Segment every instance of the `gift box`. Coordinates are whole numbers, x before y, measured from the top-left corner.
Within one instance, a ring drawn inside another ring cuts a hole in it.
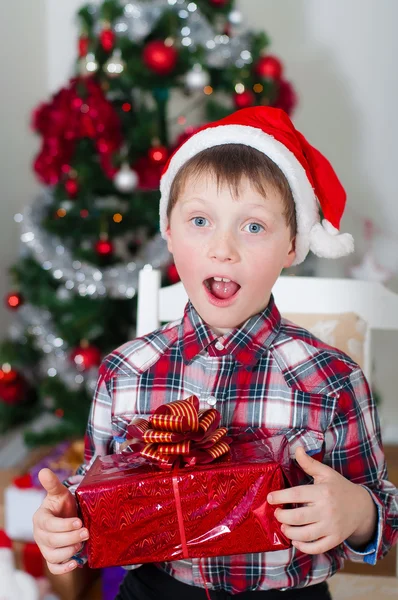
[[[14,478],[11,483],[4,491],[4,511],[5,529],[9,537],[16,540],[33,541],[33,515],[40,506],[46,494],[39,481],[38,474],[41,469],[47,467],[54,471],[61,481],[73,474],[83,460],[83,441],[65,442],[58,445],[29,469],[24,475],[20,475]]]
[[[283,534],[274,514],[276,506],[267,504],[268,493],[299,483],[300,473],[289,456],[288,442],[284,436],[276,436],[268,439],[259,431],[229,437],[228,452],[211,462],[199,460],[205,451],[211,452],[214,448],[203,449],[203,440],[199,442],[202,446],[188,449],[183,461],[171,461],[170,444],[161,453],[152,443],[144,449],[97,458],[77,490],[76,495],[84,525],[89,529],[90,538],[87,544],[88,563],[92,567],[102,567],[193,558],[242,554],[286,549],[292,544]],[[147,458],[157,454],[158,462],[154,464]],[[146,438],[151,441],[157,437],[153,432]]]
[[[62,482],[72,475],[82,463],[84,458],[84,440],[76,440],[72,442],[63,442],[57,445],[51,452],[36,463],[28,470],[31,477],[33,486],[41,489],[41,485],[38,478],[39,471],[44,468],[48,468],[52,470]]]

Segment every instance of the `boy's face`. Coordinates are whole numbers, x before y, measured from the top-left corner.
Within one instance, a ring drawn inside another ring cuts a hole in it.
[[[270,186],[266,199],[252,187],[247,179],[242,178],[238,197],[234,198],[228,185],[221,186],[218,192],[215,177],[208,175],[188,179],[172,211],[166,234],[169,251],[173,254],[175,264],[192,304],[205,322],[218,334],[223,334],[242,324],[250,317],[263,310],[268,304],[272,288],[282,269],[291,266],[295,256],[294,243],[283,213],[285,208],[280,194]],[[218,278],[227,278],[231,282],[217,281]]]

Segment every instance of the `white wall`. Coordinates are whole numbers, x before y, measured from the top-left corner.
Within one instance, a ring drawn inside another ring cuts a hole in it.
[[[10,320],[10,313],[4,306],[3,298],[10,289],[10,282],[6,272],[17,255],[19,244],[19,228],[13,219],[15,213],[30,201],[37,188],[31,169],[32,158],[38,146],[38,141],[29,128],[31,111],[45,95],[47,82],[45,39],[46,32],[45,21],[45,0],[19,0],[15,2],[3,2],[0,23],[0,36],[2,47],[0,55],[0,77],[1,85],[0,108],[0,272],[0,337],[5,332],[7,324]]]
[[[52,93],[65,84],[68,79],[73,73],[73,64],[76,57],[77,48],[78,26],[77,12],[86,2],[83,0],[44,0],[46,5],[47,21],[46,27],[47,49],[47,85],[48,91]],[[92,4],[99,3],[99,0],[90,3]]]

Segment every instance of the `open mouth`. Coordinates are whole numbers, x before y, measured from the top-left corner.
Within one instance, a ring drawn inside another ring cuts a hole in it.
[[[236,282],[226,278],[218,277],[210,277],[204,281],[204,285],[213,297],[220,300],[228,300],[235,296],[239,290],[241,286]]]

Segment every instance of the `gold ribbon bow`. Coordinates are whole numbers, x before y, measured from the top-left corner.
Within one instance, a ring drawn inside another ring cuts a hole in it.
[[[227,431],[225,427],[218,428],[221,417],[220,413],[215,408],[199,410],[199,399],[193,395],[186,399],[177,401],[160,406],[148,420],[137,418],[132,421],[127,430],[128,437],[142,441],[146,445],[139,451],[142,456],[156,463],[162,468],[169,469],[179,460],[189,466],[209,463],[229,452],[229,446],[230,438],[226,437]]]

